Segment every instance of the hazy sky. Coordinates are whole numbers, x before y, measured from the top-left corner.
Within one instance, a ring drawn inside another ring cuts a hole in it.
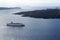
[[[59,6],[60,4],[60,0],[0,0],[0,6],[19,6],[24,7],[37,6]]]

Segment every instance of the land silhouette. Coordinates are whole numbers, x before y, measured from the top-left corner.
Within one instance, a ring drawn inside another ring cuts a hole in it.
[[[18,7],[0,7],[0,10],[4,10],[11,9],[21,9]]]
[[[22,13],[22,17],[27,17],[40,18],[48,18],[46,19],[51,18],[60,18],[60,9],[56,8],[54,9],[48,9],[42,10],[44,9],[40,10],[36,10],[23,12],[14,13],[17,15],[21,15]]]

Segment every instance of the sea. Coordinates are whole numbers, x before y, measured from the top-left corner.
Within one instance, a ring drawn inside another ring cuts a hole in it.
[[[60,19],[50,19],[36,18],[26,17],[22,17],[22,15],[14,15],[14,13],[23,12],[23,11],[27,11],[29,10],[21,9],[10,9],[8,10],[0,10],[0,40],[60,40]],[[22,27],[11,27],[6,25],[11,22],[18,23],[22,23],[26,26]],[[31,11],[30,9],[29,11]]]

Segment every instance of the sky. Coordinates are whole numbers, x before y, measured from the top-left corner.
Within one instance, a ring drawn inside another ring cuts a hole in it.
[[[30,7],[43,6],[60,6],[60,0],[0,0],[0,8],[1,6],[4,7]]]

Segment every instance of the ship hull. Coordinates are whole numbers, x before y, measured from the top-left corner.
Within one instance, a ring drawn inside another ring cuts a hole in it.
[[[7,24],[7,26],[16,27],[22,27],[26,25],[22,24],[13,24],[9,23],[11,24]]]

